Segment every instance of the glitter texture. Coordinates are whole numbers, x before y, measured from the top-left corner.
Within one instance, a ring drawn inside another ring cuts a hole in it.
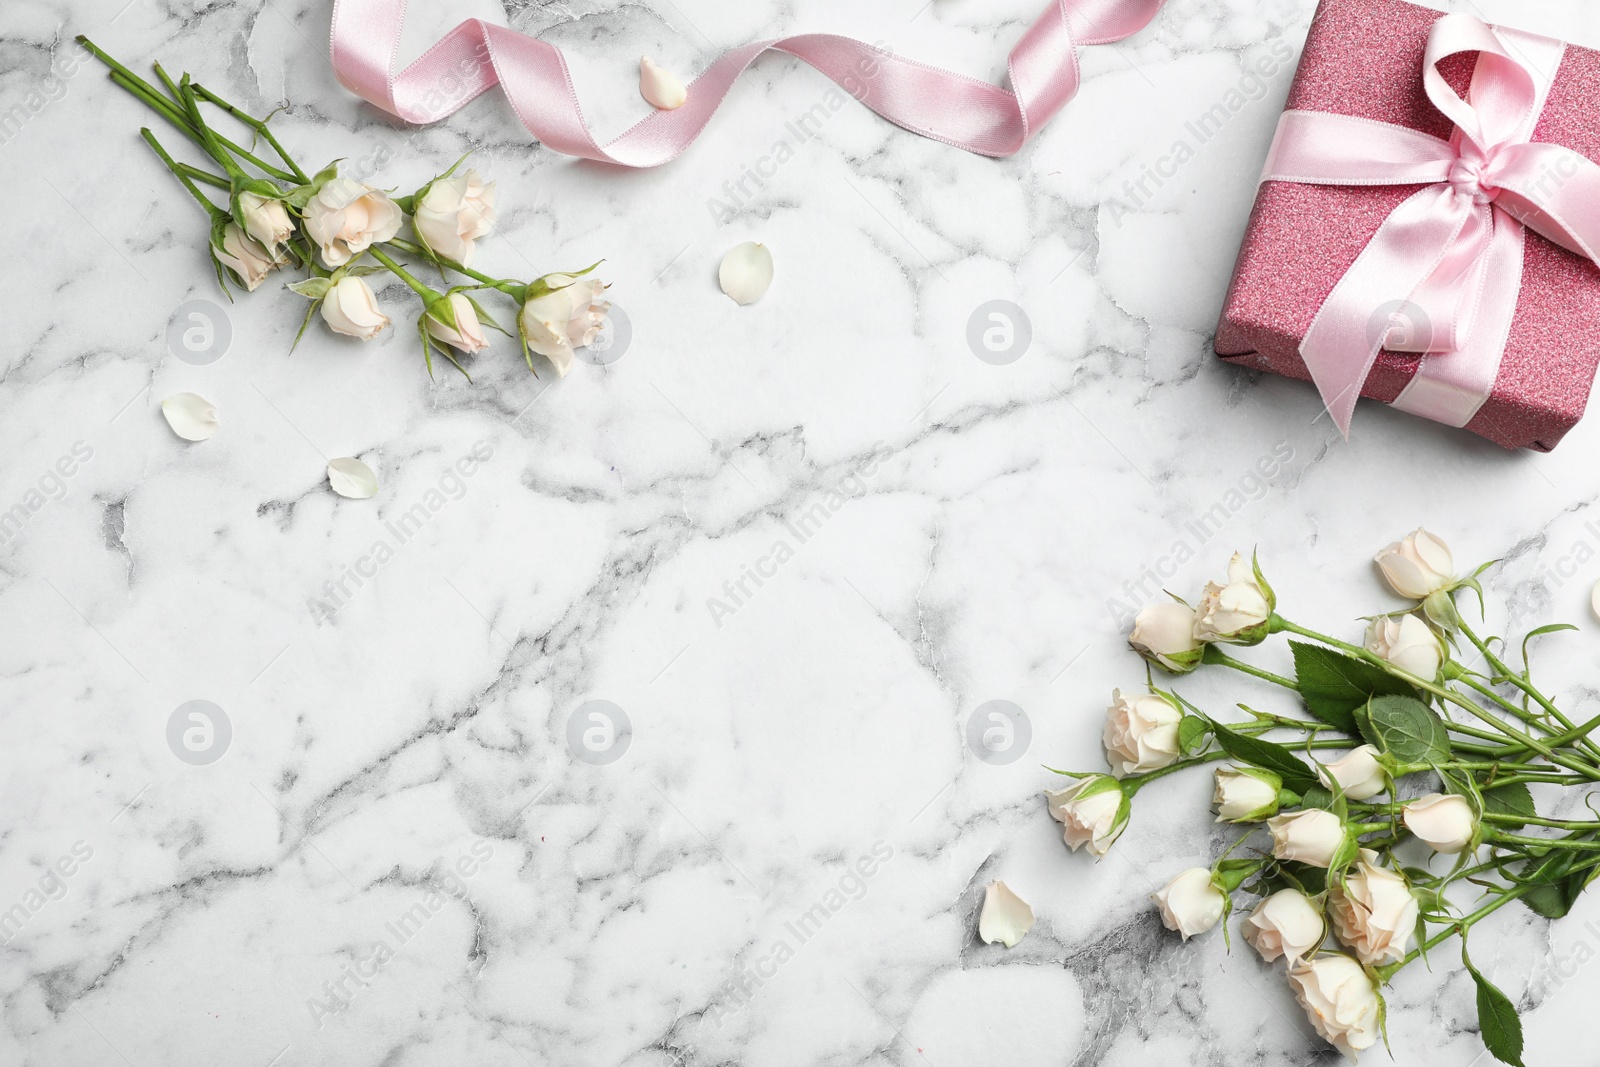
[[[1233,362],[1308,381],[1297,347],[1321,305],[1391,211],[1416,190],[1417,186],[1345,187],[1266,182],[1258,192],[1216,336],[1215,352]],[[1529,231],[1522,288],[1507,347],[1491,396],[1466,428],[1504,446],[1549,451],[1582,416],[1600,359],[1600,268]],[[1321,0],[1285,107],[1341,113],[1407,126],[1444,138],[1452,127],[1426,98],[1420,73],[1429,31],[1441,13],[1397,0]],[[1566,146],[1600,161],[1600,52],[1569,46],[1532,139]],[[1418,355],[1381,352],[1361,395],[1388,403],[1395,398],[1415,372]],[[1463,93],[1473,58],[1458,55],[1444,65],[1445,76]]]

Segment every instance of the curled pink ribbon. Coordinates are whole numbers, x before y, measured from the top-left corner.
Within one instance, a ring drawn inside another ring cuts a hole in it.
[[[1163,0],[1054,0],[1009,54],[1010,90],[900,57],[845,36],[810,34],[752,43],[723,54],[691,84],[687,103],[676,110],[655,112],[604,147],[588,131],[563,55],[556,47],[510,29],[471,18],[459,24],[403,72],[394,71],[407,0],[335,0],[330,51],[340,83],[373,104],[411,123],[427,123],[446,117],[498,82],[525,126],[543,145],[565,154],[632,167],[654,167],[676,158],[699,135],[740,74],[766,49],[785,52],[809,63],[886,119],[910,131],[981,155],[1012,155],[1076,93],[1080,80],[1076,45],[1116,42],[1142,29],[1155,15]]]
[[[1422,74],[1428,99],[1456,126],[1448,142],[1406,127],[1331,113],[1288,110],[1281,119],[1261,180],[1340,185],[1425,185],[1391,213],[1321,306],[1300,345],[1300,354],[1337,426],[1347,435],[1355,403],[1380,350],[1422,353],[1419,369],[1392,406],[1458,427],[1468,424],[1492,391],[1511,327],[1522,282],[1525,228],[1594,261],[1600,245],[1600,166],[1572,149],[1530,141],[1566,47],[1559,41],[1487,25],[1470,14],[1442,15],[1430,33]],[[1467,52],[1479,53],[1465,100],[1458,95],[1438,69],[1446,57]]]

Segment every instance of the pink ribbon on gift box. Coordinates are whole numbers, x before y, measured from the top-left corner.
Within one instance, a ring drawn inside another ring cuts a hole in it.
[[[1425,185],[1393,210],[1321,306],[1300,344],[1300,354],[1337,426],[1347,435],[1355,403],[1380,350],[1422,354],[1418,369],[1392,406],[1450,425],[1465,426],[1490,396],[1509,336],[1522,282],[1525,228],[1595,262],[1600,244],[1600,165],[1563,146],[1530,141],[1566,47],[1559,41],[1485,24],[1471,15],[1443,15],[1430,32],[1423,68],[1424,91],[1455,127],[1448,141],[1399,125],[1331,113],[1287,110],[1281,118],[1261,180],[1334,185]],[[1478,52],[1466,99],[1457,94],[1438,69],[1449,56]]]
[[[1080,82],[1076,46],[1117,42],[1145,27],[1164,0],[1054,0],[1009,54],[1009,90],[888,53],[848,37],[811,33],[749,44],[723,54],[689,86],[688,102],[676,110],[655,112],[603,147],[588,131],[563,54],[556,47],[513,30],[474,19],[463,21],[402,72],[394,72],[407,0],[336,0],[331,25],[331,57],[340,83],[373,104],[411,123],[428,123],[448,116],[497,83],[502,87],[524,125],[543,145],[565,154],[631,167],[653,167],[674,159],[698,136],[741,73],[765,50],[783,51],[812,65],[886,119],[913,132],[981,155],[1011,156],[1076,93]]]

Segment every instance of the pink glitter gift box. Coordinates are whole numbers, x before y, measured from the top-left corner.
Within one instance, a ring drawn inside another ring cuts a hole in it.
[[[1416,185],[1318,185],[1266,180],[1259,189],[1215,339],[1215,351],[1230,362],[1300,379],[1310,378],[1298,349],[1320,308],[1392,211],[1416,191]],[[1507,344],[1490,395],[1464,427],[1501,445],[1549,451],[1583,414],[1600,359],[1600,269],[1585,259],[1529,231],[1521,286]],[[1398,124],[1448,140],[1453,126],[1425,95],[1421,69],[1430,32],[1441,13],[1397,0],[1321,0],[1285,109],[1334,113]],[[1565,146],[1593,160],[1600,160],[1600,53],[1574,46],[1566,49],[1531,140]],[[1421,356],[1382,350],[1360,395],[1392,403],[1416,372]],[[1443,72],[1463,92],[1472,64],[1457,56]]]

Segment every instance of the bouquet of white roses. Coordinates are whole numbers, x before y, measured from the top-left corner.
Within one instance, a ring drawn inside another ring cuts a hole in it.
[[[1520,668],[1504,662],[1505,639],[1479,636],[1462,617],[1454,598],[1464,588],[1484,596],[1476,575],[1457,578],[1449,547],[1420,528],[1375,557],[1390,587],[1416,603],[1413,610],[1370,618],[1364,644],[1346,642],[1285,619],[1259,565],[1234,555],[1225,584],[1208,584],[1196,608],[1180,600],[1146,607],[1135,620],[1129,643],[1150,663],[1175,676],[1209,665],[1237,670],[1294,692],[1307,715],[1282,715],[1239,705],[1249,719],[1223,723],[1170,688],[1114,696],[1103,735],[1111,774],[1063,772],[1077,781],[1046,796],[1069,846],[1103,856],[1129,823],[1133,798],[1146,784],[1173,773],[1213,765],[1216,818],[1244,831],[1210,866],[1184,870],[1153,896],[1165,925],[1188,939],[1226,921],[1240,894],[1254,901],[1241,923],[1244,940],[1267,962],[1284,959],[1290,985],[1318,1033],[1351,1058],[1385,1032],[1382,988],[1400,970],[1453,937],[1476,988],[1481,1037],[1495,1058],[1520,1066],[1523,1036],[1514,1003],[1474,966],[1466,948],[1471,927],[1514,901],[1552,919],[1564,915],[1600,869],[1600,820],[1540,816],[1529,787],[1558,792],[1600,784],[1600,744],[1589,737],[1600,717],[1577,724],[1535,685],[1527,658],[1531,640],[1569,625],[1541,626],[1522,637]],[[1293,678],[1237,659],[1225,647],[1258,645],[1277,633],[1291,635]]]
[[[580,271],[548,274],[529,282],[492,276],[472,268],[476,242],[491,232],[496,218],[494,182],[484,182],[474,169],[457,174],[465,158],[409,195],[399,196],[338,174],[338,160],[310,174],[284,149],[264,119],[254,117],[184,75],[174,81],[158,63],[153,67],[161,88],[141,78],[81,36],[82,45],[110,69],[110,78],[174,127],[209,158],[209,168],[177,161],[147,127],[142,136],[206,214],[209,221],[209,246],[220,286],[227,295],[230,281],[252,292],[275,270],[293,265],[305,274],[286,287],[311,301],[296,341],[317,311],[334,332],[369,341],[390,325],[365,277],[385,271],[397,276],[421,301],[416,328],[430,374],[435,348],[466,374],[458,357],[475,355],[489,345],[486,328],[508,335],[473,295],[492,290],[510,298],[516,310],[517,336],[530,371],[533,352],[543,355],[563,377],[573,363],[574,349],[591,344],[603,328],[609,304],[601,298],[606,286],[589,276],[598,263]],[[210,126],[202,103],[229,115],[253,135],[247,148]],[[423,261],[438,272],[444,291],[429,286],[396,257]],[[400,238],[401,225],[409,218],[414,240]],[[204,194],[202,186],[217,190],[221,204]]]

